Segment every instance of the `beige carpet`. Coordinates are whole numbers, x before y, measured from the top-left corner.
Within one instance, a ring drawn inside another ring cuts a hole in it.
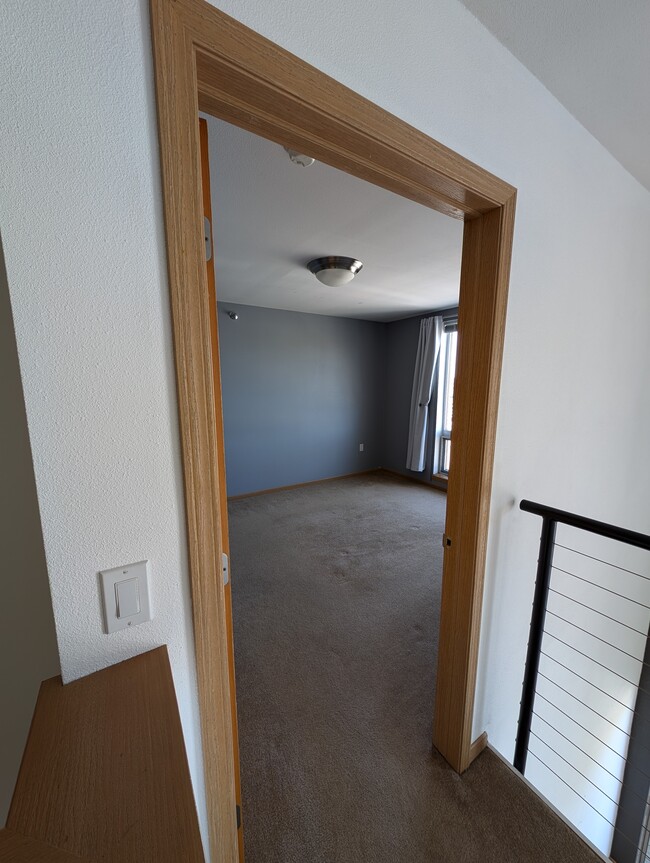
[[[379,473],[234,501],[230,505],[231,551],[246,863],[502,863],[521,861],[591,863],[598,859],[493,753],[486,751],[461,779],[430,748],[434,696],[445,494]]]

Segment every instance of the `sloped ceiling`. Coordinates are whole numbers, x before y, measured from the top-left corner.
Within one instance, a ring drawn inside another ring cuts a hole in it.
[[[460,0],[520,62],[530,70],[546,87],[610,152],[634,176],[650,190],[650,0],[520,0]]]
[[[208,118],[217,290],[219,301],[379,321],[395,320],[424,311],[452,306],[458,302],[463,223],[318,162],[308,168],[295,165],[281,146],[213,118]],[[324,287],[306,268],[307,261],[324,255],[344,255],[362,260],[364,267],[351,283],[341,288]]]

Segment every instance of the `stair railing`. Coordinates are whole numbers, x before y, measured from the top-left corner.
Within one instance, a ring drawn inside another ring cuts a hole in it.
[[[650,536],[523,499],[519,508],[542,518],[541,538],[513,766],[524,775],[529,755],[536,759],[536,772],[559,790],[557,808],[583,812],[577,825],[605,853],[618,863],[650,863],[650,555]]]

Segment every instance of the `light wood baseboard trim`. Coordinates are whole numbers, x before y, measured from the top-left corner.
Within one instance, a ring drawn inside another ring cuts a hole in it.
[[[447,483],[443,481],[440,481],[440,485],[435,484],[419,478],[405,474],[393,469],[382,467],[377,469],[381,472],[383,472],[407,481],[415,483],[421,486],[427,487],[437,491],[447,492]]]
[[[481,754],[488,744],[488,737],[487,732],[483,732],[480,736],[473,741],[470,747],[469,754],[469,762],[470,764]]]
[[[228,502],[232,502],[244,499],[278,492],[291,490],[338,480],[360,476],[381,471],[383,469],[376,467],[372,467],[361,471],[299,483],[255,491],[236,495],[228,496]]]

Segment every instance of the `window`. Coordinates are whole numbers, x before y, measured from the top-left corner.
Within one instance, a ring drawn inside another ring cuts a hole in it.
[[[436,434],[434,460],[434,474],[448,475],[451,455],[451,437],[453,413],[454,381],[455,381],[457,350],[457,317],[444,318],[444,329],[440,354],[440,363],[438,379],[438,393],[436,417]]]

